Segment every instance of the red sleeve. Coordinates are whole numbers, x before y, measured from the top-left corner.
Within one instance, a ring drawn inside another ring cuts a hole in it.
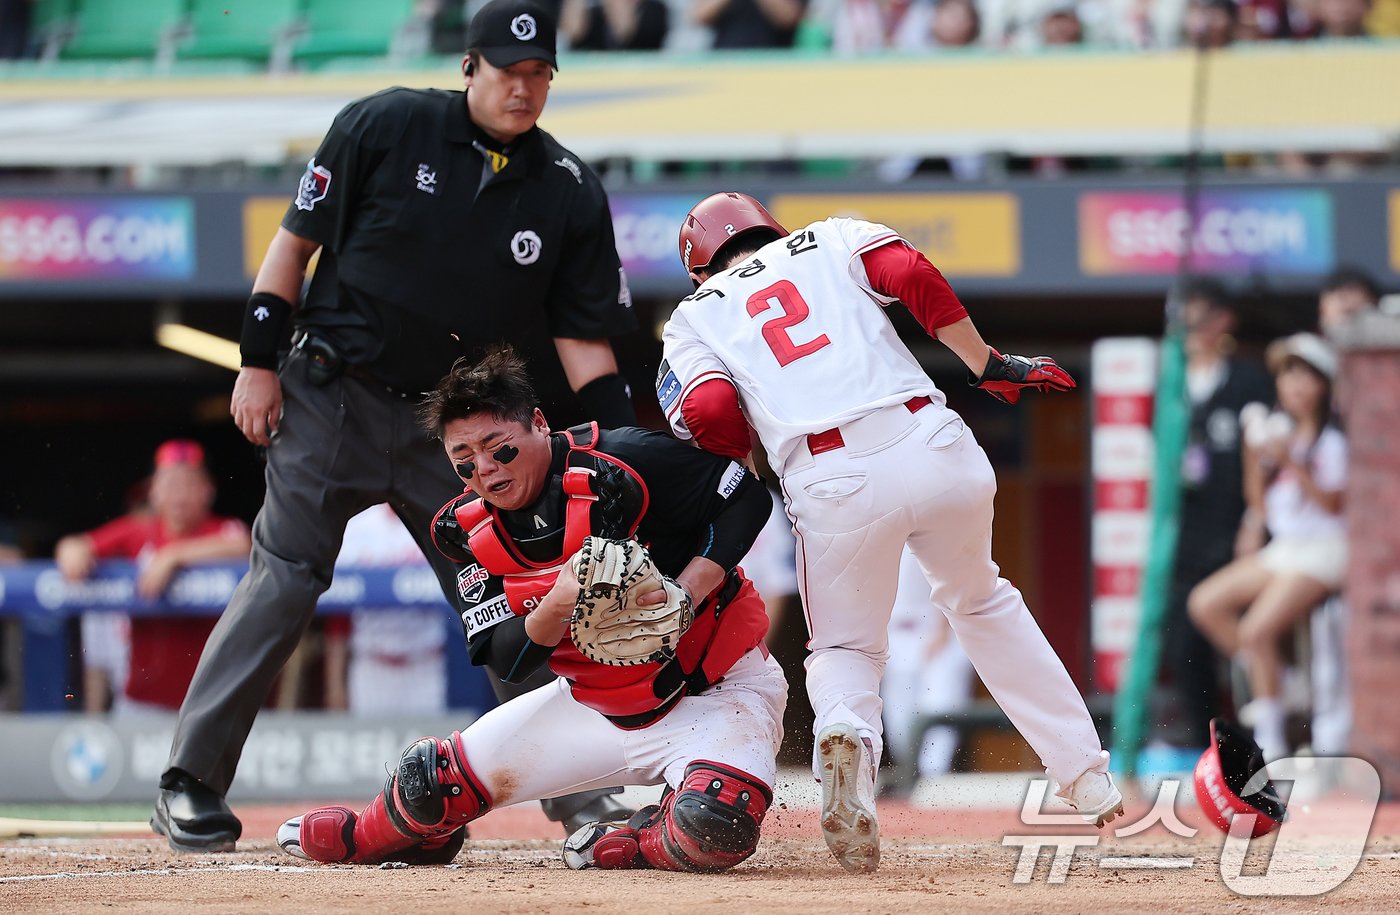
[[[681,412],[685,425],[691,432],[697,444],[706,451],[741,461],[752,450],[749,426],[740,408],[736,389],[731,381],[721,378],[710,378],[686,392],[681,404]]]
[[[145,519],[130,515],[126,515],[110,521],[87,534],[93,545],[94,551],[99,558],[135,558],[150,540],[154,533]]]
[[[907,244],[889,243],[862,253],[861,258],[872,287],[877,292],[897,299],[907,307],[931,336],[937,337],[937,330],[967,317],[967,311],[940,272],[923,254]]]

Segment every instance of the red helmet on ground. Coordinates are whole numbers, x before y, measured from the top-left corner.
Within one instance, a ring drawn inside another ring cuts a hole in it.
[[[776,232],[780,237],[789,233],[756,199],[742,193],[727,192],[711,195],[694,206],[683,221],[679,237],[679,252],[687,273],[708,268],[720,248],[728,242],[755,230],[764,229]]]
[[[1265,778],[1261,787],[1251,793],[1244,793],[1253,776],[1265,767],[1261,750],[1251,737],[1239,727],[1220,717],[1210,722],[1211,744],[1196,765],[1194,777],[1198,803],[1213,823],[1227,834],[1234,816],[1238,814],[1257,814],[1251,836],[1258,838],[1276,829],[1286,819],[1286,807],[1272,781]]]

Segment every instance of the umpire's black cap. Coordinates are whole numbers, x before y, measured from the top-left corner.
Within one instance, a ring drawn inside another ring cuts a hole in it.
[[[503,68],[524,60],[539,59],[548,62],[554,69],[558,69],[556,54],[556,22],[554,16],[542,7],[526,0],[493,0],[478,11],[469,24],[466,35],[466,45],[469,50],[478,50],[494,67]]]

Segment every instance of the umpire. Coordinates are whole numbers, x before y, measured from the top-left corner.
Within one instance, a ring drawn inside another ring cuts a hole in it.
[[[554,75],[556,26],[551,13],[521,0],[492,0],[470,23],[463,66],[465,92],[393,88],[352,103],[338,115],[308,167],[254,283],[241,338],[242,366],[233,390],[231,413],[247,440],[267,448],[266,498],[254,525],[250,567],[207,643],[180,713],[151,824],[178,851],[232,851],[242,826],[224,801],[255,716],[328,586],[347,520],[372,504],[389,501],[436,569],[445,594],[455,603],[455,570],[429,541],[436,509],[461,491],[461,482],[415,421],[415,406],[460,357],[505,340],[529,360],[551,422],[562,428],[587,415],[609,428],[634,423],[633,409],[608,337],[634,329],[636,323],[616,250],[607,199],[596,176],[537,125]],[[567,825],[628,815],[605,791],[547,801],[545,813]],[[302,307],[297,307],[311,256],[321,255]],[[497,697],[506,698],[539,684],[508,687],[496,680]],[[277,368],[291,319],[293,350]]]

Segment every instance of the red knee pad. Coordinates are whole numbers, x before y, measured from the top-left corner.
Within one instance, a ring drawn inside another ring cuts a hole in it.
[[[772,802],[771,789],[759,779],[740,770],[714,762],[698,760],[688,766],[680,789],[666,797],[656,815],[640,831],[640,851],[646,862],[659,869],[711,872],[728,869],[752,855],[757,847],[762,819]]]

